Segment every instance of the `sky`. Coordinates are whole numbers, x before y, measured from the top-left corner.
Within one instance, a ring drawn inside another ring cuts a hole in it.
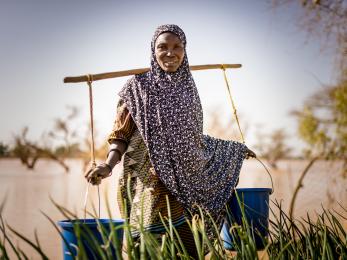
[[[199,1],[186,0],[166,1],[70,0],[55,1],[51,0],[0,0],[0,72],[1,76],[0,115],[1,120],[0,141],[11,145],[14,135],[20,132],[23,127],[29,126],[29,139],[40,141],[42,133],[53,129],[54,119],[68,115],[67,106],[78,106],[81,110],[79,120],[75,122],[81,136],[86,134],[89,117],[88,92],[87,83],[63,84],[63,77],[148,67],[150,63],[150,42],[155,28],[160,24],[173,23],[179,25],[185,32],[187,39],[187,53],[190,65],[222,63],[242,63],[242,69],[227,70],[232,93],[242,125],[247,124],[246,144],[252,147],[257,141],[256,132],[260,130],[267,132],[282,128],[289,134],[288,144],[294,148],[302,145],[297,139],[295,118],[289,115],[290,111],[301,108],[305,99],[326,85],[336,82],[332,52],[322,50],[321,42],[317,39],[308,38],[306,33],[296,25],[302,11],[299,4],[275,9],[271,7],[271,1],[237,1],[233,0]],[[229,122],[232,114],[221,70],[192,72],[199,91],[204,111],[205,125],[211,123],[210,111],[217,110],[221,122]],[[124,77],[94,82],[94,116],[98,143],[103,142],[111,131],[116,112],[117,94],[128,78]]]

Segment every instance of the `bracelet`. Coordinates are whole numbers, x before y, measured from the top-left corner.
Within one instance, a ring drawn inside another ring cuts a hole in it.
[[[121,151],[117,148],[113,148],[109,150],[107,154],[107,159],[109,155],[112,151],[118,152],[119,158],[120,160],[122,156],[122,155]]]

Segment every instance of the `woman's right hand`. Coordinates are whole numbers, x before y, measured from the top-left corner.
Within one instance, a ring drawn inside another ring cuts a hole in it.
[[[87,180],[89,182],[94,185],[99,185],[101,182],[101,180],[110,176],[111,176],[112,172],[111,168],[108,164],[104,163],[102,163],[93,168],[91,168],[86,172],[85,177]]]
[[[257,157],[255,153],[251,150],[248,148],[246,148],[246,157],[245,158],[247,159],[252,158],[256,158]]]

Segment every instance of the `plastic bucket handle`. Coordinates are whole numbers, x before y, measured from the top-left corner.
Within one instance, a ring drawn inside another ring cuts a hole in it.
[[[270,196],[274,191],[274,186],[272,177],[270,172],[263,162],[259,159],[256,157],[255,158],[263,167],[266,171],[269,177],[270,177],[271,183],[272,189],[271,187]]]

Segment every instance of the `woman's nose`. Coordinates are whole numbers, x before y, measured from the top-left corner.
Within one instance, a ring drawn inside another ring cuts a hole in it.
[[[172,50],[168,50],[166,55],[169,56],[169,57],[174,55],[173,51]]]

